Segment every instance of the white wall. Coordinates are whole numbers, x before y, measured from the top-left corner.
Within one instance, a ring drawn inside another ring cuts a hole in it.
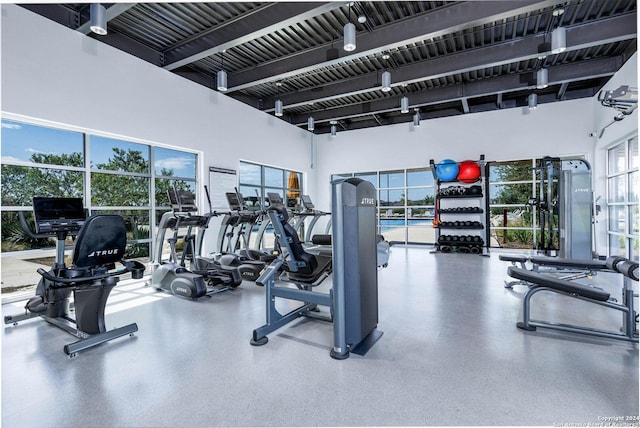
[[[15,5],[3,4],[1,18],[2,112],[55,124],[75,126],[88,131],[194,150],[202,152],[200,168],[204,184],[208,183],[208,166],[215,166],[238,170],[238,160],[247,160],[304,172],[308,192],[315,191],[315,171],[311,168],[312,156],[311,134],[221,94],[143,61],[75,31],[69,29]]]
[[[619,114],[618,110],[602,106],[597,100],[597,96],[593,98],[594,122],[595,161],[593,166],[594,174],[594,198],[600,197],[599,203],[603,210],[597,218],[595,240],[599,254],[607,255],[608,240],[607,235],[606,188],[606,169],[607,149],[612,146],[638,133],[638,114],[637,110],[621,121],[617,122],[606,128],[602,138],[599,138],[600,130],[612,122],[614,117]],[[636,52],[607,83],[603,90],[613,90],[622,85],[638,88],[638,82],[637,53]]]
[[[325,209],[330,209],[330,174],[425,167],[431,158],[437,161],[448,158],[460,161],[467,159],[477,160],[482,153],[487,161],[511,160],[535,157],[585,154],[589,160],[592,155],[593,143],[589,134],[593,127],[593,116],[592,99],[583,99],[542,105],[530,112],[523,108],[516,108],[421,121],[421,127],[415,128],[410,123],[352,131],[339,132],[336,137],[317,136],[318,152],[318,205]]]

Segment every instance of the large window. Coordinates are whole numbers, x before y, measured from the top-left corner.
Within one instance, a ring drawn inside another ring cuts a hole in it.
[[[384,236],[387,241],[399,243],[433,243],[435,239],[435,233],[432,226],[435,204],[435,189],[433,176],[429,168],[419,168],[417,169],[407,169],[334,175],[331,179],[344,178],[354,176],[370,182],[376,187],[378,194],[378,232]]]
[[[41,266],[48,267],[53,263],[55,240],[31,239],[20,225],[18,212],[25,211],[29,221],[33,197],[81,197],[90,213],[116,213],[123,217],[127,226],[127,257],[148,262],[157,220],[162,213],[170,209],[167,190],[174,187],[196,191],[197,185],[197,154],[66,130],[52,128],[2,119],[2,187],[2,262],[4,266],[22,264],[27,275],[9,276],[15,269],[2,269],[2,292],[4,297],[16,291],[31,292],[38,279],[36,269]]]
[[[435,242],[435,235],[432,225],[434,210],[436,188],[432,172],[428,167],[414,169],[335,174],[332,179],[355,176],[370,181],[378,191],[378,231],[389,241],[401,243],[423,243],[430,244]],[[529,249],[536,248],[540,236],[536,205],[529,202],[537,197],[539,180],[536,170],[539,159],[526,159],[501,162],[489,162],[489,192],[491,235],[491,246],[495,247]],[[628,174],[632,183],[635,176],[635,201],[636,219],[633,224],[637,235],[637,165],[635,175]],[[637,141],[635,150],[637,160]]]
[[[616,255],[626,257],[638,261],[639,206],[639,186],[638,139],[636,136],[607,149],[607,197],[608,225],[607,229],[608,239],[608,249],[609,255]]]
[[[268,201],[266,197],[268,193],[277,193],[285,202],[288,208],[300,208],[300,197],[302,193],[302,173],[275,167],[241,161],[239,171],[239,191],[248,202],[249,208],[253,204],[257,209],[268,206]]]
[[[492,236],[492,245],[507,248],[533,249],[537,243],[536,232],[537,228],[535,207],[527,203],[536,196],[536,174],[535,169],[536,163],[535,159],[503,162],[489,162],[489,184],[490,224]]]
[[[268,193],[274,193],[279,195],[289,209],[296,210],[301,209],[301,196],[303,192],[302,173],[280,168],[241,161],[239,167],[239,190],[245,200],[249,209],[261,210],[269,206]],[[265,217],[259,217],[256,223],[252,225],[252,229],[248,235],[248,242],[249,248],[273,248],[274,244],[272,230],[267,228],[268,232],[259,237],[257,232],[260,228],[260,223]],[[304,237],[304,223],[298,233]]]

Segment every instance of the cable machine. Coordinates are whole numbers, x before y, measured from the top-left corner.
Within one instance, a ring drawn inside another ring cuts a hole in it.
[[[530,202],[538,208],[538,217],[540,229],[540,239],[536,250],[546,255],[577,259],[593,259],[592,229],[593,217],[593,195],[591,185],[591,168],[588,162],[582,159],[565,159],[546,157],[540,160],[540,165],[535,169],[539,177],[538,199],[534,198]]]

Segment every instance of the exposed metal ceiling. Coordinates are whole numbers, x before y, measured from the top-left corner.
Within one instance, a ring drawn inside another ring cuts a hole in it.
[[[511,1],[467,1],[281,2],[163,3],[107,4],[108,34],[100,37],[89,30],[89,4],[21,4],[25,8],[212,89],[216,87],[216,74],[222,67],[228,74],[228,90],[225,94],[272,115],[276,98],[284,103],[284,120],[306,129],[309,115],[315,119],[315,133],[329,133],[330,122],[335,121],[340,129],[357,129],[412,121],[415,108],[423,119],[527,105],[528,94],[537,93],[539,104],[593,96],[637,49],[635,0],[515,0]],[[558,54],[550,54],[550,31],[559,26],[566,28],[567,50]],[[343,50],[343,27],[350,20],[357,25],[357,49],[351,52]],[[548,69],[549,87],[536,89],[536,71],[542,67]],[[381,75],[386,69],[392,73],[392,89],[386,93],[381,90]],[[410,113],[400,113],[400,99],[404,94],[409,98]]]

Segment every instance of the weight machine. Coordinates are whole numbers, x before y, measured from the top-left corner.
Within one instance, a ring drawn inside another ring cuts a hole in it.
[[[607,128],[617,122],[621,121],[626,117],[630,115],[637,109],[638,97],[638,89],[627,85],[623,85],[614,90],[603,90],[598,93],[598,100],[603,106],[613,108],[621,113],[615,116],[612,121],[601,129],[598,138],[602,138],[606,129]]]
[[[271,263],[257,281],[266,288],[266,323],[253,331],[251,344],[255,346],[265,345],[268,341],[268,334],[301,317],[319,318],[333,323],[333,346],[330,352],[331,358],[346,359],[352,352],[363,356],[383,334],[377,330],[378,312],[376,214],[375,210],[376,192],[372,184],[358,178],[350,178],[332,182],[333,257],[309,253],[304,249],[295,228],[288,223],[289,215],[284,205],[271,205],[267,211],[274,229],[274,233],[282,250],[282,255]],[[300,302],[299,306],[285,314],[280,313],[276,307],[276,298],[280,298]],[[330,293],[312,291],[333,272],[333,286]],[[318,306],[329,306],[329,313],[322,314],[317,311]]]
[[[592,229],[593,225],[593,197],[591,185],[591,168],[588,162],[582,159],[563,159],[546,157],[541,159],[536,171],[539,177],[538,197],[529,200],[529,204],[537,207],[540,232],[537,250],[545,255],[556,256],[569,259],[593,259]]]

